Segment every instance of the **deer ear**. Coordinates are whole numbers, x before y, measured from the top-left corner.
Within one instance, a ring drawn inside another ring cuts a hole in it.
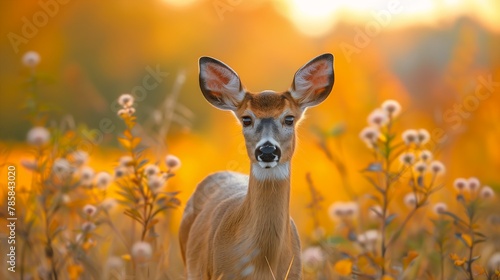
[[[237,74],[228,66],[222,62],[210,57],[201,57],[199,61],[199,81],[201,90],[207,101],[217,108],[224,110],[236,110],[236,109],[243,99],[245,95],[241,82]]]
[[[310,61],[296,72],[290,91],[291,95],[298,103],[303,110],[307,107],[314,106],[319,104],[327,98],[331,91],[334,83],[333,55],[328,53],[319,56]]]

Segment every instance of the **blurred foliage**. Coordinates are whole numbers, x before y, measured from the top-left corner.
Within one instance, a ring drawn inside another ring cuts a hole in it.
[[[417,15],[396,17],[364,46],[351,56],[346,56],[341,43],[355,44],[356,34],[374,20],[369,11],[380,11],[383,7],[370,6],[359,13],[351,11],[335,18],[335,25],[315,38],[295,26],[286,9],[272,1],[243,1],[219,11],[215,6],[226,1],[185,1],[194,3],[182,5],[172,0],[112,1],[72,1],[60,6],[56,13],[15,51],[7,34],[23,34],[24,25],[43,9],[37,1],[4,1],[0,3],[0,29],[4,35],[0,41],[0,138],[2,178],[6,163],[15,164],[19,172],[18,185],[27,193],[34,179],[31,172],[20,165],[22,160],[33,158],[33,150],[23,142],[30,127],[40,125],[51,128],[54,139],[89,149],[88,164],[96,170],[114,172],[122,155],[117,137],[127,127],[117,114],[116,100],[121,94],[147,88],[144,100],[136,100],[137,132],[150,148],[143,153],[153,164],[163,161],[165,153],[173,153],[182,159],[183,166],[168,186],[169,195],[175,194],[183,205],[198,182],[211,172],[227,169],[248,173],[249,165],[240,129],[229,113],[215,110],[204,101],[198,87],[197,58],[204,55],[213,56],[227,63],[240,75],[245,86],[252,91],[267,89],[284,90],[290,85],[293,74],[300,65],[322,52],[332,52],[335,56],[336,83],[330,97],[321,105],[308,113],[300,128],[298,146],[293,163],[291,214],[299,228],[304,248],[313,244],[318,236],[328,236],[327,242],[336,246],[349,245],[349,236],[335,235],[339,223],[329,220],[327,206],[336,201],[351,200],[360,194],[373,192],[373,188],[360,173],[373,156],[358,137],[368,113],[385,99],[397,99],[405,109],[395,125],[402,130],[413,127],[426,128],[432,136],[427,146],[447,167],[442,189],[430,198],[430,203],[444,200],[456,215],[461,206],[452,185],[454,178],[476,176],[498,193],[500,189],[500,122],[499,99],[500,63],[499,9],[497,1],[489,1],[485,6],[463,1],[462,12],[428,12],[427,16]],[[443,252],[449,252],[450,244],[443,244],[438,254],[434,252],[434,241],[448,239],[436,231],[434,236],[418,234],[422,224],[428,231],[451,226],[438,220],[430,221],[424,208],[406,230],[407,244],[413,251],[401,252],[397,257],[404,263],[414,263],[411,273],[422,273],[432,262],[447,259],[447,269],[457,273],[472,258],[461,249],[451,257]],[[164,231],[157,232],[170,246],[164,261],[170,275],[181,275],[182,269],[176,237],[181,210],[168,211],[168,221],[162,220]],[[41,107],[35,108],[25,100],[33,91],[31,69],[21,65],[22,55],[34,49],[42,56],[37,69],[36,93]],[[344,261],[329,265],[328,270],[348,274],[353,270],[353,262]],[[492,239],[492,246],[482,246],[481,255],[488,256],[499,250],[498,239]],[[466,243],[477,237],[464,229],[459,237]],[[67,273],[80,274],[82,268],[71,263]],[[414,256],[421,249],[429,254],[429,259]],[[327,251],[336,261],[346,257]],[[370,259],[360,258],[361,265],[369,266]],[[368,169],[380,170],[378,165],[369,165]],[[58,150],[57,154],[64,157],[70,154]],[[439,276],[439,269],[431,268],[434,274]],[[6,200],[2,192],[2,210]],[[490,232],[498,236],[498,228]],[[401,202],[395,206],[405,209]]]

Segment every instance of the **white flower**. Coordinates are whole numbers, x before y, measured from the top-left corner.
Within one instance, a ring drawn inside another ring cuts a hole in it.
[[[71,156],[73,160],[74,165],[78,167],[82,166],[83,165],[87,162],[89,156],[87,152],[78,150],[72,153]]]
[[[472,177],[467,180],[468,191],[469,190],[471,192],[475,192],[479,189],[480,185],[480,181],[475,177]]]
[[[54,160],[54,161],[52,169],[55,175],[60,178],[65,179],[70,175],[72,171],[72,167],[68,160],[67,160],[63,158],[58,158]]]
[[[446,169],[443,163],[439,161],[435,160],[436,161],[432,161],[430,165],[430,169],[433,173],[437,175],[444,174]]]
[[[422,174],[423,173],[427,170],[427,164],[424,162],[420,161],[416,163],[414,167],[415,171]]]
[[[417,142],[419,145],[423,145],[427,143],[430,139],[430,135],[428,131],[425,129],[419,129],[417,133]]]
[[[128,115],[128,110],[126,109],[121,109],[119,111],[118,109],[117,115],[120,117],[124,117],[122,116]]]
[[[36,160],[21,159],[20,163],[21,163],[22,166],[31,171],[36,171],[37,169],[37,164]]]
[[[52,273],[50,269],[45,265],[42,264],[37,267],[37,271],[36,272],[42,280],[43,279],[50,279],[52,277]]]
[[[116,199],[112,198],[107,198],[103,200],[100,205],[101,208],[107,211],[111,210],[117,203]]]
[[[106,262],[106,267],[111,270],[118,269],[122,269],[120,268],[124,267],[124,263],[122,259],[119,257],[113,256],[109,258],[108,259]]]
[[[135,114],[136,111],[135,108],[131,107],[127,108],[126,109],[128,115],[132,115]]]
[[[40,56],[37,52],[33,51],[29,51],[25,53],[22,58],[22,63],[27,67],[33,68],[37,66],[39,63],[41,59],[40,60]]]
[[[95,184],[97,188],[102,189],[106,189],[111,182],[112,180],[112,178],[110,174],[106,172],[99,172],[95,177]]]
[[[131,156],[122,156],[121,158],[120,156],[119,162],[119,166],[122,166],[127,167],[133,165],[134,160],[133,159]]]
[[[173,155],[167,155],[165,159],[166,166],[167,166],[169,170],[167,171],[174,171],[180,168],[181,164],[181,162],[179,158]]]
[[[381,106],[384,111],[390,116],[393,118],[399,115],[401,108],[400,104],[397,101],[393,100],[387,100],[383,102]]]
[[[367,144],[369,148],[373,148],[379,137],[380,133],[380,132],[377,127],[370,126],[368,127],[363,128],[359,135],[360,138]]]
[[[131,254],[134,260],[138,263],[143,263],[149,260],[152,256],[153,251],[151,246],[150,244],[146,242],[140,241],[141,242],[136,242],[132,247]]]
[[[400,160],[402,164],[407,165],[412,165],[414,163],[415,159],[415,158],[414,154],[410,153],[404,153],[400,156]]]
[[[412,129],[407,129],[409,130],[405,130],[402,134],[403,141],[404,141],[406,145],[409,145],[413,143],[416,143],[418,139],[418,133],[416,130]]]
[[[134,97],[132,95],[128,94],[123,94],[119,97],[118,102],[122,107],[127,108],[131,107],[133,105],[134,101]]]
[[[27,142],[32,145],[38,146],[42,146],[46,144],[50,139],[50,132],[44,127],[35,127],[31,129],[30,129],[27,135]]]
[[[165,182],[165,180],[163,177],[159,176],[153,176],[148,178],[148,187],[153,191],[155,191],[159,189],[164,186]]]
[[[494,197],[495,195],[495,194],[492,188],[488,186],[483,186],[480,191],[480,197],[484,199],[490,199]]]
[[[378,230],[372,229],[373,230],[369,230],[357,236],[358,243],[359,242],[363,244],[372,243],[373,243],[377,241],[379,237],[379,233]]]
[[[328,211],[330,216],[333,221],[338,220],[344,218],[352,218],[357,215],[358,211],[358,205],[354,202],[335,202],[330,206]]]
[[[344,215],[347,217],[353,217],[357,215],[358,213],[358,204],[355,202],[346,202],[344,205]]]
[[[68,204],[72,201],[71,197],[67,194],[63,194],[61,199],[64,204]]]
[[[500,269],[500,252],[496,252],[491,256],[490,257],[488,261],[488,267],[493,271]]]
[[[317,246],[313,246],[305,249],[302,253],[302,260],[304,264],[304,266],[311,268],[316,268],[318,267],[324,262],[325,258],[322,250],[321,247]]]
[[[94,215],[97,211],[97,208],[94,206],[90,204],[88,204],[83,207],[83,211],[86,215],[90,217]]]
[[[405,195],[404,200],[405,205],[409,208],[412,209],[416,207],[418,201],[416,195],[413,193],[409,193]]]
[[[96,225],[94,223],[90,222],[86,222],[82,224],[82,228],[81,226],[83,232],[89,232],[93,231],[96,227]]]
[[[121,166],[119,166],[114,169],[114,175],[117,179],[129,174],[129,169],[127,167]]]
[[[157,166],[153,164],[149,164],[145,166],[144,171],[144,172],[148,177],[157,175],[158,174],[160,170],[159,170],[158,166]]]
[[[385,112],[380,109],[376,109],[372,112],[371,112],[367,119],[368,123],[369,124],[375,126],[382,126],[388,123],[389,120],[388,117]]]
[[[466,180],[462,178],[458,178],[454,181],[453,185],[456,190],[460,192],[466,191],[468,188],[468,184],[467,180]]]
[[[447,209],[447,205],[445,203],[441,202],[434,204],[433,210],[436,214],[440,214],[444,213]]]
[[[80,184],[86,187],[90,187],[92,184],[93,179],[94,175],[94,171],[91,167],[85,166],[81,168],[80,173]]]
[[[328,210],[328,213],[331,219],[334,221],[341,219],[343,216],[343,211],[342,206],[343,208],[343,203],[341,202],[336,202],[332,204],[331,204]]]
[[[378,230],[376,230],[372,229],[358,235],[357,238],[358,243],[362,245],[366,250],[371,251],[375,250],[376,243],[379,238],[379,234]]]
[[[420,153],[420,159],[425,162],[432,160],[433,156],[432,152],[431,152],[428,150],[422,150]]]

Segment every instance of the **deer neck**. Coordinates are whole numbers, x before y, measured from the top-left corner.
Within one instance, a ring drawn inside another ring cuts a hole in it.
[[[245,220],[242,224],[248,226],[247,233],[252,233],[249,238],[260,254],[262,260],[266,257],[268,262],[273,266],[279,255],[283,250],[283,245],[288,243],[290,227],[289,207],[290,193],[290,163],[288,162],[269,169],[263,169],[257,165],[252,165],[249,182],[248,193],[242,205],[242,213]]]

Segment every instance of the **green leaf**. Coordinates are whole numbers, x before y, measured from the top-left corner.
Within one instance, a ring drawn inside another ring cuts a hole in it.
[[[455,236],[461,240],[467,248],[471,248],[472,246],[472,239],[470,235],[466,234],[459,233],[455,233]]]
[[[123,190],[118,190],[117,193],[125,199],[126,199],[131,202],[135,202],[136,200],[135,194],[134,196],[133,193],[130,193],[129,189],[121,189]]]
[[[345,123],[337,123],[339,124],[335,124],[331,129],[330,128],[329,135],[333,137],[337,137],[343,134],[346,130],[346,128]]]
[[[419,187],[423,187],[424,185],[424,177],[421,175],[420,174],[417,178],[417,184]]]
[[[348,241],[346,239],[340,236],[334,236],[330,237],[325,241],[329,244],[336,245],[340,244],[344,244]]]
[[[367,194],[366,197],[380,204],[381,202],[380,198],[376,196],[371,194]]]
[[[487,238],[487,236],[480,232],[476,231],[473,233],[478,236],[483,238]]]
[[[377,162],[373,163],[370,163],[367,168],[366,168],[362,171],[371,172],[381,172],[383,170],[382,165],[381,163]]]
[[[149,162],[147,159],[145,159],[141,161],[140,162],[137,167],[139,169],[145,165]]]
[[[165,206],[162,207],[158,209],[154,212],[153,213],[151,216],[152,217],[154,217],[158,214],[168,209],[169,208],[171,207]]]
[[[376,189],[377,190],[381,193],[384,194],[385,192],[385,190],[378,186],[376,182],[371,178],[365,175],[366,180],[372,184]]]
[[[454,214],[450,212],[446,211],[445,211],[440,214],[446,215],[452,217],[455,221],[460,222],[464,224],[468,224],[466,222],[461,219],[461,218]]]
[[[124,211],[124,214],[142,223],[143,221],[143,219],[139,212],[135,209],[129,208]]]
[[[475,261],[479,259],[481,256],[479,255],[480,256],[476,256],[469,260],[470,265],[471,264]]]
[[[481,243],[488,241],[485,239],[476,239],[478,240],[474,240],[473,244],[475,245]]]
[[[386,226],[390,224],[397,216],[397,214],[392,214],[390,215],[386,218],[385,223]]]

